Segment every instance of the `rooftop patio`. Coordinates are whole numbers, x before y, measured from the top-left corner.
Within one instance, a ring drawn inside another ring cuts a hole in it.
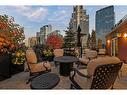
[[[25,72],[26,71],[16,74],[10,78],[6,79],[7,80],[0,81],[0,89],[30,89],[30,84],[31,83],[27,84],[26,83],[29,77],[29,72]],[[60,79],[60,81],[56,87],[52,89],[55,89],[53,90],[58,89],[70,89],[70,82],[69,77],[61,76],[59,73],[59,66],[57,67],[56,68],[53,62],[51,62],[52,66],[51,71],[52,72],[58,75],[59,75]],[[122,71],[122,76],[120,71],[119,77],[120,76],[121,77],[116,79],[118,80],[116,80],[114,85],[114,89],[127,89],[127,64],[123,64],[121,69]],[[86,81],[82,81],[82,82],[85,86],[86,82]]]

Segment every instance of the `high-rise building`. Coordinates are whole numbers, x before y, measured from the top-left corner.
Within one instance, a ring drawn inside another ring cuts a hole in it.
[[[47,40],[47,35],[51,33],[52,31],[52,26],[50,25],[46,25],[40,28],[40,44],[45,44],[46,38]]]
[[[37,44],[38,46],[40,43],[40,32],[36,32]]]
[[[29,38],[28,39],[28,45],[29,47],[33,47],[33,46],[37,45],[37,41],[36,37],[31,37]]]
[[[60,30],[54,30],[54,31],[48,34],[47,37],[53,35],[61,36],[64,37],[60,34]]]
[[[115,22],[115,17],[114,6],[109,6],[107,7],[106,7],[97,11],[96,12],[96,24],[95,29],[96,27],[96,32],[97,42],[99,38],[100,39],[102,40],[102,47],[104,48],[105,47],[106,39],[105,38],[106,34],[107,34],[111,31],[114,26]]]
[[[72,30],[73,31],[75,32],[75,40],[77,43],[77,29],[79,25],[81,29],[81,31],[82,35],[83,33],[82,40],[82,46],[83,48],[87,47],[87,40],[89,32],[89,15],[86,14],[86,10],[83,9],[83,6],[79,5],[81,6],[73,6],[73,10],[72,17],[70,21],[69,26]]]

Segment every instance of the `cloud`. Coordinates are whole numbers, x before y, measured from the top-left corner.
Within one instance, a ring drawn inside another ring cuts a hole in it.
[[[69,11],[65,10],[60,10],[53,12],[53,16],[49,18],[48,19],[49,22],[52,23],[57,23],[61,24],[68,25],[69,21],[69,20],[71,17],[71,13]]]
[[[29,20],[39,22],[45,18],[48,12],[48,10],[46,8],[42,7],[38,7],[34,8],[36,7],[26,6],[13,6],[13,9],[19,13],[20,14],[28,18]]]

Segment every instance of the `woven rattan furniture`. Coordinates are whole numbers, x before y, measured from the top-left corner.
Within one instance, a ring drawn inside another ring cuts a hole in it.
[[[85,86],[88,86],[87,89],[109,89],[113,88],[113,85],[117,77],[122,65],[122,62],[118,62],[118,63],[112,63],[99,65],[96,67],[94,72],[92,76],[88,75],[86,75],[80,72],[81,71],[75,68],[72,69],[70,76],[71,85],[70,88],[80,89],[84,88],[82,85],[77,82],[76,77],[77,75],[87,80],[87,82],[92,82],[90,83],[89,83]],[[115,59],[113,58],[112,58],[113,60]],[[117,62],[119,60],[115,61]],[[83,82],[82,83],[83,85]]]

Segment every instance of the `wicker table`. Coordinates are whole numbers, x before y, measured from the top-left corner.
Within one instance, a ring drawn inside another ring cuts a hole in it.
[[[51,89],[55,87],[59,82],[60,80],[59,76],[53,73],[45,73],[47,74],[43,74],[35,78],[31,81],[31,86],[30,84],[31,89]]]
[[[75,57],[71,56],[62,56],[60,57],[55,57],[54,60],[55,62],[59,62],[60,64],[60,68],[59,69],[60,75],[65,76],[69,76],[70,74],[71,68],[73,67],[73,63],[79,61],[79,59]]]

